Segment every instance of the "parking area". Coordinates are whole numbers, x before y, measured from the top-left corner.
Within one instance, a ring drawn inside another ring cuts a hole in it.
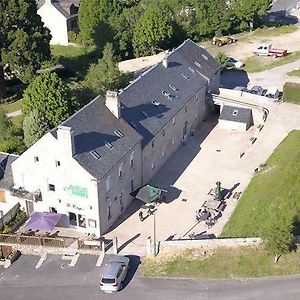
[[[263,103],[256,103],[268,108],[270,113],[267,121],[256,142],[251,147],[249,141],[253,133],[254,127],[245,133],[235,132],[217,127],[215,119],[208,120],[199,127],[194,136],[190,137],[186,144],[179,149],[152,180],[152,184],[163,188],[169,191],[167,195],[167,203],[160,204],[155,212],[156,224],[156,240],[164,240],[172,237],[177,238],[187,237],[192,233],[196,235],[203,235],[218,236],[229,218],[236,205],[238,200],[232,197],[227,200],[227,206],[216,224],[209,229],[204,223],[197,224],[195,217],[196,212],[208,198],[208,192],[215,187],[216,181],[220,181],[223,188],[233,189],[237,192],[243,192],[250,180],[256,168],[268,158],[275,148],[291,130],[300,127],[300,106],[285,103],[279,104],[272,103],[267,101]],[[145,256],[146,248],[146,240],[154,232],[153,215],[141,222],[136,212],[105,236],[112,238],[117,236],[123,253],[134,253]],[[241,157],[239,156],[242,152],[246,153]]]

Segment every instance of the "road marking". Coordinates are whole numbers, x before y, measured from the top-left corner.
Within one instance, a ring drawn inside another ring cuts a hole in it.
[[[47,254],[45,253],[46,254],[42,254],[35,268],[37,269],[40,268],[43,263],[46,259],[47,258]]]
[[[74,267],[76,264],[80,255],[81,254],[75,254],[70,263],[69,264],[70,267]]]

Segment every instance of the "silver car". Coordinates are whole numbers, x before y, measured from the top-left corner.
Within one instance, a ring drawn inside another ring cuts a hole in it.
[[[110,259],[110,260],[107,265],[106,269],[100,280],[100,289],[105,292],[110,292],[122,290],[123,286],[123,283],[129,268],[129,263],[130,261],[128,257],[122,256],[115,256]]]

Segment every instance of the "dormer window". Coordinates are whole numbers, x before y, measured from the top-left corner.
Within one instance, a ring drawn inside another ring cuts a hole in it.
[[[38,156],[34,156],[34,162],[39,162],[39,157]]]

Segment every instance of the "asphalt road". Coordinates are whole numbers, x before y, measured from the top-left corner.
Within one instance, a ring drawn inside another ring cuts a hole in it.
[[[300,276],[279,277],[275,278],[248,280],[244,281],[236,280],[217,280],[209,281],[205,280],[169,279],[148,279],[141,277],[137,269],[139,257],[130,257],[135,262],[126,279],[124,290],[120,292],[111,294],[106,294],[99,291],[98,284],[99,276],[102,268],[95,267],[97,258],[92,256],[81,255],[75,267],[71,268],[57,256],[49,256],[39,269],[34,269],[39,258],[24,255],[8,269],[4,269],[0,266],[0,299],[17,300],[52,300],[56,299],[73,300],[86,299],[90,300],[99,299],[111,299],[134,300],[140,299],[147,300],[176,300],[193,299],[201,300],[236,299],[240,300],[247,299],[251,299],[294,300],[299,299],[300,289]]]

